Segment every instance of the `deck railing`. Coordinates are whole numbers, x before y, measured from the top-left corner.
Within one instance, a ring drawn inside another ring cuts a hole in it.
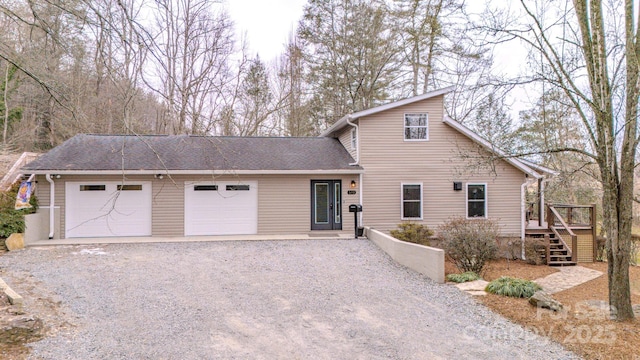
[[[590,232],[593,240],[593,254],[596,254],[596,208],[595,204],[587,205],[548,204],[547,204],[547,216],[548,228],[564,243],[566,248],[570,251],[572,261],[577,261],[578,256],[578,237],[575,233],[579,231],[581,233]],[[567,242],[570,242],[571,246],[567,246]]]

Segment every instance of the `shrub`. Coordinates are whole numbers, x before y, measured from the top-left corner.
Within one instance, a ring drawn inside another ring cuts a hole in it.
[[[0,194],[0,238],[7,238],[13,233],[19,233],[24,232],[25,226],[24,215],[34,213],[37,207],[37,200],[34,194],[31,196],[30,203],[34,207],[30,209],[14,210],[15,202],[20,183],[16,182],[9,191]]]
[[[532,281],[523,279],[503,276],[496,280],[490,282],[485,289],[487,292],[499,295],[521,298],[530,298],[537,291],[542,289],[539,285]]]
[[[424,245],[429,245],[429,237],[433,235],[433,231],[427,227],[421,224],[409,222],[400,223],[397,230],[391,230],[390,235],[399,240]]]
[[[473,272],[464,272],[466,273],[456,274],[451,274],[447,275],[447,280],[451,282],[461,283],[478,280],[480,277],[479,275]]]
[[[536,238],[526,237],[525,240],[525,255],[527,263],[534,265],[541,265],[545,263],[545,261],[540,251],[538,250],[546,250],[545,243],[543,238]]]
[[[469,271],[481,274],[487,261],[496,258],[498,249],[496,240],[500,233],[498,224],[495,221],[486,219],[472,219],[454,218],[439,227],[439,234],[442,239],[444,250],[460,271],[465,272]]]

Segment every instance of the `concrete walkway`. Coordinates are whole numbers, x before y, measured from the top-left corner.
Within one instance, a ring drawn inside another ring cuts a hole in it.
[[[577,266],[560,267],[558,272],[552,274],[545,277],[533,280],[538,284],[546,291],[550,294],[557,293],[579,285],[599,277],[604,274],[602,272],[592,269],[587,268],[582,266],[576,265]]]
[[[309,240],[338,239],[343,240],[350,239],[354,239],[354,233],[338,232],[330,232],[320,231],[300,234],[276,235],[232,235],[210,236],[187,236],[165,237],[115,237],[77,238],[63,239],[41,240],[27,243],[26,246],[44,246],[67,245],[85,245],[108,244],[125,244],[148,243],[174,243],[197,242],[236,241],[261,241],[284,240]]]

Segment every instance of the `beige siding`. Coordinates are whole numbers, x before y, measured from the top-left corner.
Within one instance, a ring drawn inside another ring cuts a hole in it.
[[[349,176],[319,176],[299,175],[295,176],[287,175],[267,175],[256,178],[259,184],[258,201],[259,206],[258,213],[258,234],[276,234],[305,233],[310,231],[311,219],[311,180],[342,180],[342,199],[343,231],[349,231],[353,230],[353,214],[348,212],[348,204],[358,203],[358,188],[355,195],[347,195],[347,190],[353,190],[348,186],[352,180],[358,181],[357,175]]]
[[[363,216],[365,225],[386,231],[395,228],[401,221],[401,183],[423,183],[423,223],[434,229],[452,216],[466,216],[466,183],[483,183],[487,185],[488,217],[499,220],[504,236],[521,236],[521,184],[525,182],[525,174],[503,161],[496,162],[494,168],[475,169],[459,155],[477,147],[473,142],[442,122],[444,97],[440,96],[369,116],[360,120],[360,138],[361,164],[365,170],[363,182]],[[428,113],[429,141],[404,142],[404,113]],[[463,191],[453,191],[453,181],[463,182]]]
[[[353,214],[348,213],[348,204],[358,203],[358,188],[352,189],[348,186],[352,180],[358,181],[357,175],[325,175],[321,176],[301,175],[262,175],[234,177],[230,176],[221,177],[201,176],[166,176],[161,181],[150,175],[128,176],[126,180],[133,181],[139,180],[152,181],[152,236],[184,236],[184,181],[239,181],[258,181],[258,234],[285,234],[308,233],[310,229],[311,187],[310,180],[342,180],[342,189],[343,231],[353,231]],[[67,175],[55,180],[55,205],[60,207],[60,228],[65,229],[65,182],[70,181],[121,181],[123,176],[76,176]],[[43,176],[39,176],[36,192],[41,206],[49,206],[49,184]],[[356,195],[347,195],[348,190],[356,190]]]
[[[341,130],[338,134],[338,139],[344,147],[355,160],[357,156],[357,149],[353,148],[351,142],[351,131],[355,128],[351,126],[347,126]]]

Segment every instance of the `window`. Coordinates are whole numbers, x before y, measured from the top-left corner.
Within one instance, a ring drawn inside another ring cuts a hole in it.
[[[216,185],[195,185],[194,187],[194,191],[216,191],[218,190],[218,186]]]
[[[229,191],[248,191],[250,190],[250,186],[248,185],[226,185],[226,190]]]
[[[486,206],[487,205],[486,198],[486,184],[467,184],[467,218],[486,218],[487,211]]]
[[[142,185],[140,184],[136,185],[117,185],[117,190],[120,191],[141,191],[142,189]]]
[[[425,113],[421,114],[404,114],[404,137],[405,141],[428,141],[428,115]]]
[[[351,147],[353,151],[357,150],[357,133],[355,128],[354,127],[351,131]]]
[[[419,220],[422,219],[422,183],[418,184],[402,184],[402,201],[401,218],[409,220],[410,219],[415,219]]]
[[[80,185],[80,191],[105,191],[106,189],[106,185]]]

